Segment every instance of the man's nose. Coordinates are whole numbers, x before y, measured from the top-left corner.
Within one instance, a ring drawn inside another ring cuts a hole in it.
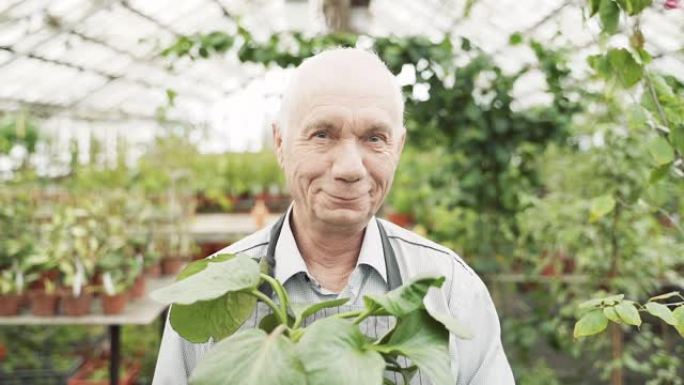
[[[364,177],[366,173],[366,169],[363,162],[363,155],[361,150],[355,140],[346,140],[339,144],[339,145],[333,156],[335,157],[333,161],[332,174],[335,179],[350,183],[358,181]]]

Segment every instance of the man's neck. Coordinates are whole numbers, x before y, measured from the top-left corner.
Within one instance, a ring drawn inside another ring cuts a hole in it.
[[[303,212],[298,214],[295,206],[290,215],[290,225],[299,250],[307,266],[309,273],[326,289],[338,293],[345,287],[351,274],[355,269],[364,237],[365,228],[357,229],[338,228],[330,229],[306,223]]]

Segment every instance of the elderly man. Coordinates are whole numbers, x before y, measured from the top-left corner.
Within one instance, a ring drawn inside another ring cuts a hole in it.
[[[314,302],[347,296],[352,304],[363,304],[363,295],[383,293],[418,275],[446,275],[446,284],[426,298],[450,313],[472,330],[474,338],[467,340],[451,337],[449,347],[455,384],[486,385],[507,385],[515,383],[501,344],[499,321],[488,291],[476,274],[452,251],[397,226],[374,217],[389,191],[406,137],[403,121],[403,102],[400,89],[394,77],[374,54],[358,49],[334,49],[319,54],[307,60],[298,67],[285,93],[279,119],[272,127],[278,160],[286,176],[293,203],[285,215],[276,223],[220,251],[267,258],[274,267],[274,276],[282,282],[293,302]],[[186,384],[190,373],[212,344],[193,344],[179,336],[167,322],[154,377],[154,385]],[[375,321],[361,329],[371,334],[381,335],[390,325]],[[427,378],[421,374],[414,378],[416,383],[428,383]],[[255,327],[255,318],[242,327]]]

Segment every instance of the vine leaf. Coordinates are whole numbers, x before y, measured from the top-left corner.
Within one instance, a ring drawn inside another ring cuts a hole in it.
[[[574,337],[577,338],[589,336],[597,334],[605,330],[608,324],[608,320],[601,309],[597,309],[589,312],[582,317],[580,319],[575,325],[574,332]]]
[[[652,315],[662,320],[668,324],[674,326],[678,324],[677,320],[674,316],[671,310],[665,305],[655,302],[647,302],[645,305],[646,310]]]
[[[625,323],[639,327],[641,325],[642,321],[637,308],[633,303],[622,302],[615,306],[616,312],[620,319],[624,321]]]

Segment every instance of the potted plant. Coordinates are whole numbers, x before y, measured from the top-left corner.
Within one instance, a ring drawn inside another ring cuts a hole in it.
[[[23,284],[20,279],[17,279],[19,272],[13,269],[2,270],[0,274],[0,316],[9,316],[18,314],[23,298]]]
[[[103,313],[109,315],[114,314],[118,314],[124,311],[128,300],[128,290],[135,278],[128,275],[127,266],[129,263],[126,256],[123,252],[123,248],[116,251],[111,251],[98,262],[98,267],[101,271],[102,282],[100,288],[102,308]]]
[[[176,282],[152,293],[152,299],[172,305],[169,318],[173,329],[189,341],[200,343],[212,339],[217,342],[192,372],[189,382],[200,384],[217,383],[216,379],[230,379],[230,384],[277,383],[327,384],[334,377],[335,383],[364,384],[382,384],[384,370],[393,371],[402,376],[405,384],[420,370],[436,384],[453,384],[448,346],[451,333],[458,338],[470,338],[470,332],[454,318],[435,309],[424,298],[430,288],[439,287],[444,283],[445,277],[423,277],[415,279],[385,294],[365,296],[364,308],[321,318],[304,327],[304,320],[324,309],[343,305],[349,299],[343,298],[312,304],[292,304],[280,281],[263,272],[268,266],[261,266],[250,257],[225,254],[193,262],[180,273]],[[367,318],[381,315],[395,317],[396,323],[388,333],[375,339],[365,336],[358,325]],[[238,330],[241,324],[251,317],[258,301],[262,302],[273,311],[262,318],[257,329]],[[276,302],[259,290],[260,285],[268,285],[278,298]],[[405,359],[412,361],[411,367],[400,364]],[[204,317],[193,317],[200,312]],[[282,363],[274,368],[273,362]]]
[[[181,223],[172,225],[171,230],[168,234],[168,241],[166,244],[166,252],[162,258],[161,262],[163,275],[174,275],[178,273],[186,262],[189,261],[194,249],[194,242],[191,237],[191,235],[184,224]]]
[[[51,316],[57,313],[59,302],[59,296],[57,291],[57,287],[55,282],[51,280],[42,278],[41,283],[42,288],[33,289],[29,291],[30,307],[32,314],[38,316]]]

